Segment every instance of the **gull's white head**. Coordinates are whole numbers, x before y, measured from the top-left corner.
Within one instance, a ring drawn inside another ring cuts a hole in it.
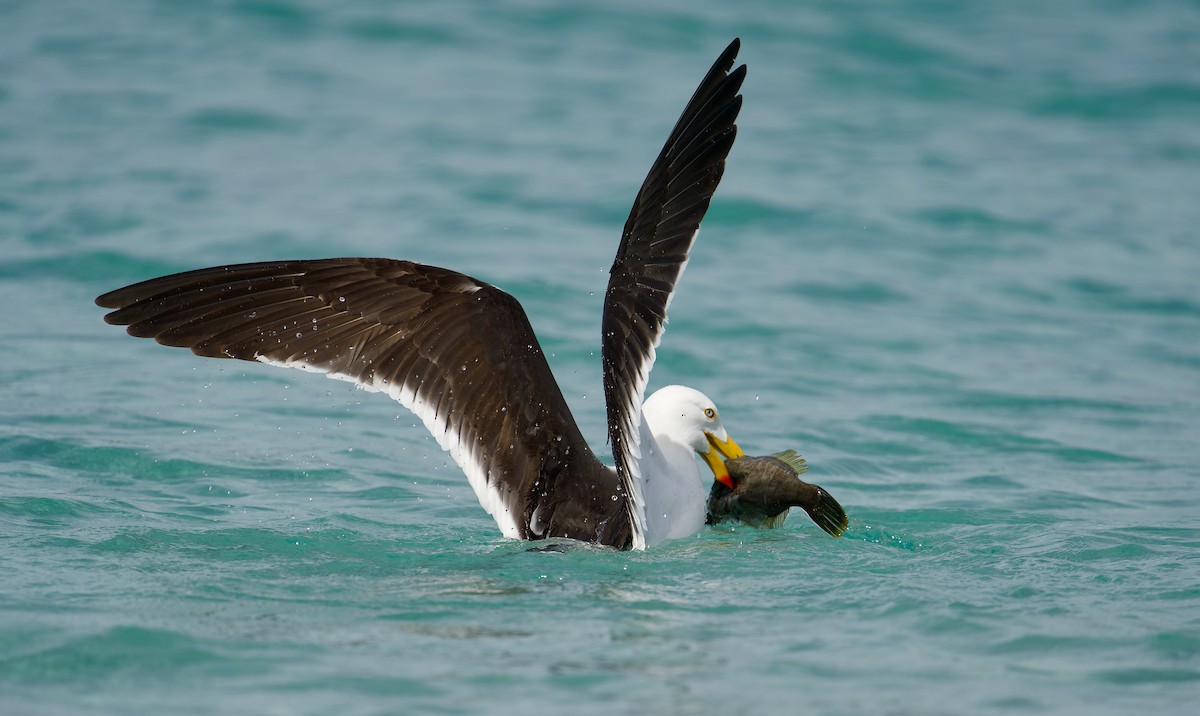
[[[671,385],[658,390],[645,401],[642,407],[643,419],[650,430],[658,439],[666,439],[690,448],[700,455],[712,470],[716,479],[732,487],[732,481],[724,464],[724,459],[744,455],[743,451],[728,434],[722,423],[720,415],[713,401],[698,390],[680,385]]]

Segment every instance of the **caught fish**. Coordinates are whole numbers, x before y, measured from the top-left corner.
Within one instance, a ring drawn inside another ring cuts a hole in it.
[[[758,527],[776,528],[783,525],[790,507],[801,507],[822,530],[834,537],[840,537],[848,526],[847,517],[841,505],[821,487],[803,481],[798,477],[808,469],[805,460],[791,449],[772,456],[741,456],[724,461],[734,487],[715,481],[709,495],[707,521],[709,525],[727,521],[739,521]]]

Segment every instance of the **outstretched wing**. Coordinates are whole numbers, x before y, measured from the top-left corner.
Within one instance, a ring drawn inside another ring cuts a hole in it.
[[[628,504],[614,473],[599,462],[583,439],[519,303],[506,292],[462,274],[435,267],[390,259],[338,258],[332,259],[243,264],[203,269],[149,280],[99,296],[95,303],[115,310],[104,317],[109,324],[126,325],[131,336],[150,337],[165,345],[185,347],[202,356],[248,360],[324,373],[391,396],[415,413],[467,475],[477,495],[507,537],[565,536],[629,547]],[[566,494],[574,499],[570,509],[554,514]]]
[[[730,72],[741,42],[735,39],[716,61],[688,103],[638,193],[624,229],[621,243],[613,264],[604,304],[602,351],[609,436],[621,482],[638,506],[630,512],[634,517],[635,542],[644,534],[644,520],[638,471],[640,410],[647,381],[665,325],[667,309],[676,283],[683,270],[702,219],[722,175],[726,158],[736,136],[735,122],[743,100],[738,93],[746,73],[745,64]]]

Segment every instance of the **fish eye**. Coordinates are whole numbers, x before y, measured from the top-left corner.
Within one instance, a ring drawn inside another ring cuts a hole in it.
[[[704,413],[707,418],[712,419],[716,417],[716,411],[712,408],[705,408]]]

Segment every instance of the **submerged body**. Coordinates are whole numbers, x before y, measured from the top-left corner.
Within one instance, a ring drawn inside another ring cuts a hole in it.
[[[707,520],[710,525],[726,521],[739,521],[760,527],[774,528],[782,526],[791,507],[801,507],[823,531],[837,538],[846,530],[847,518],[841,505],[821,487],[803,481],[798,476],[807,469],[805,461],[791,450],[776,456],[742,456],[725,460],[732,486],[719,481],[713,483],[707,506]]]

